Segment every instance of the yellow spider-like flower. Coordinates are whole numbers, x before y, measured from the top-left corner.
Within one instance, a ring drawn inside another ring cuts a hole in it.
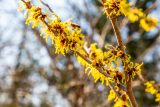
[[[89,57],[92,61],[93,59],[92,65],[96,67],[97,68],[104,65],[103,59],[104,57],[103,51],[101,49],[97,49],[96,44],[91,44],[90,49]]]
[[[141,73],[141,67],[143,64],[144,63],[138,64],[139,63],[134,63],[130,61],[131,62],[127,62],[127,67],[125,67],[125,71],[127,71],[128,75],[132,78],[134,78],[136,75]]]
[[[130,8],[127,14],[128,19],[133,23],[136,21],[140,20],[138,19],[144,16],[144,14],[141,9],[134,8]]]
[[[160,93],[157,93],[156,96],[155,102],[156,100],[156,102],[160,102]]]
[[[68,34],[64,36],[61,36],[55,37],[54,42],[56,50],[56,53],[59,53],[64,55],[66,53],[70,50],[74,52],[81,50],[83,47],[84,42],[83,39],[84,36],[81,34],[79,30],[73,32],[69,32],[68,31],[69,35]]]
[[[90,70],[88,75],[90,75],[91,74],[95,82],[97,82],[99,79],[101,82],[101,83],[106,85],[107,87],[108,85],[108,83],[109,79],[98,71],[96,68],[92,67],[90,67]]]
[[[114,100],[115,104],[114,103],[114,107],[130,107],[128,101],[128,96],[125,94],[121,96],[121,99],[117,97],[117,96],[114,91],[115,90],[110,90],[108,97],[109,100]]]
[[[90,49],[90,53],[89,58],[92,59],[99,60],[103,60],[103,55],[104,57],[103,52],[101,49],[97,49],[97,46],[96,48],[97,44],[93,43],[95,44],[91,44]]]
[[[101,81],[101,83],[106,85],[107,86],[108,86],[109,78],[108,78],[102,74],[94,67],[90,64],[87,63],[89,62],[87,62],[79,56],[77,58],[79,62],[80,63],[84,66],[86,67],[85,70],[85,72],[89,71],[88,75],[91,75],[93,78],[95,83],[96,82],[99,80]]]
[[[52,20],[48,23],[50,32],[54,33],[54,36],[58,37],[59,36],[65,36],[69,31],[69,27],[68,29],[69,24],[66,22],[62,22],[57,19],[53,20],[54,19],[49,19]]]
[[[126,8],[128,8],[128,3],[127,5],[126,0],[106,0],[104,4],[105,8],[107,9],[108,15],[112,15],[110,16],[115,15],[117,16],[125,13]]]
[[[41,8],[33,6],[29,9],[28,8],[25,14],[26,21],[26,25],[27,24],[29,25],[32,24],[32,28],[40,26],[42,21],[46,16],[47,15],[42,14],[42,12]]]
[[[140,20],[140,25],[144,30],[149,31],[156,27],[158,23],[158,20],[155,18],[147,17],[145,17]]]
[[[150,81],[148,82],[147,82],[144,84],[146,87],[145,91],[152,94],[156,94],[158,91],[154,86],[155,82],[154,81]]]
[[[69,49],[73,51],[74,52],[81,50],[82,50],[82,49],[84,45],[84,35],[80,32],[82,31],[78,29],[74,29],[76,30],[70,34],[68,38],[69,40]]]
[[[49,19],[48,26],[43,25],[45,26],[41,28],[41,37],[43,34],[43,36],[46,40],[47,42],[49,38],[52,40],[52,45],[54,42],[55,37],[64,36],[66,32],[67,33],[68,32],[68,28],[66,28],[70,25],[68,23],[64,22],[62,22],[58,19],[51,19],[47,18]]]
[[[114,107],[130,107],[128,103],[129,102],[124,101],[120,99],[119,99],[115,102]]]
[[[104,63],[104,59],[103,61],[104,55],[102,50],[97,48],[96,45],[97,44],[91,44],[90,48],[89,57],[90,61],[91,59],[91,64],[87,64],[87,62],[82,59],[83,58],[78,57],[78,61],[87,68],[85,69],[86,73],[87,71],[89,72],[88,75],[91,75],[96,83],[98,80],[102,82],[101,83],[106,85],[107,87],[108,85],[108,83],[110,80],[111,79],[105,76],[97,70],[102,67],[103,67]],[[105,70],[101,72],[106,72]]]
[[[84,39],[84,35],[82,34],[80,29],[76,28],[73,31],[71,24],[67,22],[63,22],[58,19],[53,20],[49,19],[52,21],[49,21],[48,26],[49,27],[45,27],[40,30],[44,33],[41,34],[44,34],[44,38],[48,39],[48,37],[51,39],[53,44],[55,45],[56,53],[65,55],[65,53],[66,53],[70,50],[74,52],[81,50],[83,48],[84,42],[83,37]]]
[[[67,53],[69,49],[68,39],[63,37],[55,37],[54,41],[55,43],[54,42],[55,45],[56,53],[60,54],[65,55],[66,51]]]
[[[108,100],[112,100],[116,99],[116,95],[114,91],[112,90],[111,89],[108,96]]]

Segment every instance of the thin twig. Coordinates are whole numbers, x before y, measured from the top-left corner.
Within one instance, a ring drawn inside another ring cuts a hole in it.
[[[121,36],[120,31],[117,25],[116,21],[116,17],[109,17],[113,28],[115,33],[116,38],[119,46],[121,50],[125,53],[124,46]]]
[[[48,8],[51,13],[53,13],[54,12],[49,5],[44,2],[41,0],[39,0],[40,2]]]

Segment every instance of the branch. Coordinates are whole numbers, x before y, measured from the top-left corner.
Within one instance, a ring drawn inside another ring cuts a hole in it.
[[[132,88],[132,80],[128,75],[126,72],[125,75],[127,83],[126,82],[127,88],[127,94],[129,97],[131,103],[133,107],[138,107],[138,105],[134,96]],[[125,53],[124,44],[123,43],[119,29],[116,23],[116,18],[114,17],[109,17],[113,27],[115,34],[115,35],[117,39],[118,44],[121,50]]]
[[[44,2],[41,0],[39,0],[40,2],[48,8],[51,13],[55,13],[54,12],[49,5]]]
[[[110,20],[115,33],[116,38],[119,46],[121,50],[125,53],[124,45],[122,40],[120,32],[116,22],[116,16],[112,16],[108,15],[108,16]],[[129,95],[129,98],[130,102],[133,107],[138,107],[138,105],[134,96],[132,88],[132,83],[131,85],[132,79],[130,78],[129,77],[126,71],[125,72],[125,78],[127,82],[126,81],[127,88],[127,92],[126,90],[128,97]],[[109,11],[105,8],[106,13],[109,14]],[[105,0],[102,0],[103,4],[105,3]]]
[[[132,83],[132,79],[129,77],[127,73],[125,73],[125,77],[127,82],[126,81],[127,89],[127,95],[128,95],[132,106],[134,107],[138,107],[138,105],[134,96],[132,88],[132,84],[130,83]],[[115,34],[115,35],[117,39],[118,44],[121,50],[125,53],[124,44],[123,43],[119,29],[116,23],[116,18],[114,17],[109,17],[113,27]]]
[[[115,34],[117,41],[118,44],[121,50],[125,53],[124,45],[121,37],[120,31],[117,25],[116,21],[116,17],[109,17],[110,20],[115,33]]]
[[[108,77],[111,78],[111,76],[106,72],[103,71],[107,69],[104,69],[103,65],[102,67],[96,68],[101,74],[108,78]],[[76,50],[76,54],[80,56],[82,58],[87,62],[90,64],[92,64],[92,61],[84,56],[78,52]],[[114,91],[117,95],[118,98],[119,96],[119,95],[114,88],[114,84],[109,83],[109,87],[114,90]],[[26,6],[29,10],[32,6],[30,2],[26,2],[23,0],[22,0],[26,5]],[[50,28],[50,27],[46,21],[45,22],[44,18],[41,18],[41,20],[48,28],[49,30]],[[122,90],[126,91],[126,89],[124,85],[122,84],[120,84],[120,86],[122,89]],[[54,32],[54,31],[53,30],[53,32]]]

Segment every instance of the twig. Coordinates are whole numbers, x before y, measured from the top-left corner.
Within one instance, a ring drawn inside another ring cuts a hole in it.
[[[106,35],[109,31],[110,30],[112,29],[111,24],[109,22],[108,20],[102,29],[101,35],[100,36],[98,42],[100,48],[103,48],[105,43],[105,39]]]
[[[159,1],[158,0],[151,5],[153,6],[151,6],[143,12],[146,14],[149,14],[150,12],[156,8],[157,8],[158,5],[159,7]]]
[[[51,13],[55,13],[54,12],[49,5],[44,2],[41,0],[39,0],[40,2],[48,8]]]
[[[116,17],[109,17],[110,20],[115,33],[115,34],[117,41],[118,44],[121,50],[125,53],[124,46],[121,36],[120,31],[117,25],[116,21]]]

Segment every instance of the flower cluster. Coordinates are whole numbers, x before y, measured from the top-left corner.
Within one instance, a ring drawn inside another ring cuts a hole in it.
[[[129,104],[128,100],[128,96],[125,94],[122,95],[120,100],[119,98],[118,98],[113,90],[110,90],[108,97],[108,100],[114,100],[115,104],[114,103],[114,107],[130,107]]]
[[[116,48],[113,47],[111,48],[108,47],[108,51],[103,52],[101,49],[97,48],[97,45],[95,44],[91,44],[91,47],[90,45],[88,56],[91,62],[91,64],[85,64],[83,60],[80,58],[78,58],[78,60],[82,65],[86,66],[86,70],[84,71],[88,71],[93,77],[95,81],[100,80],[103,84],[106,80],[106,84],[108,84],[108,81],[113,82],[111,81],[116,81],[116,83],[121,83],[124,78],[123,79],[124,75],[122,72],[123,71],[119,71],[120,61],[118,58],[113,51],[117,51]],[[106,73],[112,78],[108,78],[101,73]],[[99,69],[101,69],[102,72],[100,73],[98,70]]]
[[[134,8],[130,8],[129,11],[130,12],[126,12],[127,14],[126,15],[129,20],[133,23],[137,21],[142,17],[144,16],[144,14],[141,9]]]
[[[125,70],[128,74],[130,78],[134,78],[135,76],[140,74],[141,72],[141,65],[142,67],[143,63],[140,64],[131,62],[130,60],[129,62],[125,62],[126,65],[124,65]]]
[[[74,28],[74,30],[70,22],[63,22],[58,19],[49,19],[47,26],[48,24],[48,26],[41,28],[41,30],[42,34],[40,35],[43,35],[46,40],[49,38],[51,38],[52,42],[55,46],[56,50],[56,54],[57,53],[65,55],[65,53],[66,53],[70,50],[74,52],[75,52],[82,49],[83,48],[84,40],[83,42],[84,35],[82,34],[80,29],[78,28]]]
[[[122,99],[118,99],[118,101],[117,99],[114,105],[114,107],[130,107],[129,102],[121,100]]]
[[[155,102],[156,100],[156,102],[160,102],[160,93],[157,93],[156,96]]]
[[[82,49],[83,48],[84,40],[83,42],[84,35],[82,34],[80,29],[73,26],[72,27],[71,21],[69,22],[62,22],[59,17],[55,16],[54,18],[49,18],[47,14],[42,13],[42,9],[39,7],[33,6],[29,3],[31,2],[26,2],[26,14],[25,16],[26,20],[26,24],[30,25],[31,24],[32,24],[32,28],[36,27],[40,27],[41,31],[41,36],[43,36],[47,41],[49,37],[51,39],[53,44],[55,45],[56,53],[62,54],[64,55],[70,50],[74,52],[75,52]]]
[[[30,25],[31,24],[32,24],[32,28],[40,26],[42,24],[41,21],[42,20],[44,20],[46,16],[45,14],[42,14],[42,12],[41,8],[33,6],[32,7],[26,10],[25,16],[26,20],[26,24]]]
[[[155,81],[149,81],[144,84],[146,87],[145,91],[152,94],[156,96],[156,97],[155,101],[158,102],[160,102],[160,91],[158,90],[158,86],[156,86]]]
[[[144,19],[143,17],[140,21],[140,26],[147,31],[149,31],[157,26],[158,20],[156,18],[146,17]]]
[[[137,21],[141,22],[140,23],[140,27],[142,27],[145,31],[149,32],[147,31],[150,31],[156,27],[157,27],[158,21],[156,18],[153,18],[149,16],[146,16],[144,12],[143,13],[141,9],[133,8],[129,8],[128,13],[126,15],[129,20],[133,23]]]
[[[156,27],[157,27],[158,22],[156,18],[151,18],[150,16],[146,16],[144,12],[142,10],[132,6],[128,3],[127,2],[126,0],[105,0],[104,5],[105,8],[108,15],[109,16],[115,16],[124,15],[133,23],[137,21],[141,22],[140,23],[140,26],[146,31],[148,32],[149,31]]]
[[[125,83],[125,79],[124,72],[127,72],[133,79],[135,76],[135,75],[140,73],[141,71],[140,67],[141,69],[142,64],[135,63],[131,62],[130,57],[129,55],[125,54],[118,48],[111,46],[105,47],[107,48],[106,51],[103,52],[101,49],[97,48],[97,45],[95,44],[91,44],[91,47],[90,45],[88,56],[91,62],[91,64],[89,64],[82,59],[83,58],[78,58],[78,60],[82,65],[86,66],[86,71],[89,71],[89,75],[91,73],[94,78],[96,78],[95,80],[97,81],[98,79],[103,80],[107,80],[109,79],[101,79],[106,76],[99,75],[102,73],[95,73],[99,71],[96,69],[102,68],[100,67],[104,68],[101,70],[111,76],[112,78],[109,80],[113,81],[114,81],[118,84],[121,83]],[[124,64],[126,63],[128,65],[123,65],[124,62]],[[95,72],[92,72],[93,71]]]
[[[91,63],[89,64],[83,59],[84,58],[78,57],[78,61],[84,66],[86,67],[85,71],[88,72],[89,75],[92,75],[95,82],[99,81],[103,84],[105,84],[108,86],[110,86],[110,84],[114,83],[114,84],[113,88],[116,90],[111,89],[108,98],[110,100],[114,100],[115,104],[115,107],[121,107],[125,106],[128,107],[128,98],[126,94],[125,93],[125,97],[123,94],[124,94],[121,86],[123,85],[125,86],[127,81],[129,81],[125,79],[125,73],[127,72],[130,78],[133,78],[141,72],[141,68],[142,64],[135,63],[131,62],[130,57],[130,56],[122,52],[119,48],[111,46],[112,45],[107,45],[105,51],[100,50],[102,49],[97,48],[97,45],[95,44],[91,44],[90,48],[88,49],[88,53],[84,55],[87,57],[88,57]],[[120,93],[120,96],[119,97],[116,93],[117,91],[119,95]],[[106,76],[107,73],[110,76]],[[100,71],[101,69],[101,73]],[[120,104],[122,105],[119,105]]]
[[[127,2],[126,4],[126,0],[106,0],[104,4],[105,7],[107,11],[107,14],[111,16],[118,16],[125,13],[124,12],[124,11],[127,6],[128,8]]]

